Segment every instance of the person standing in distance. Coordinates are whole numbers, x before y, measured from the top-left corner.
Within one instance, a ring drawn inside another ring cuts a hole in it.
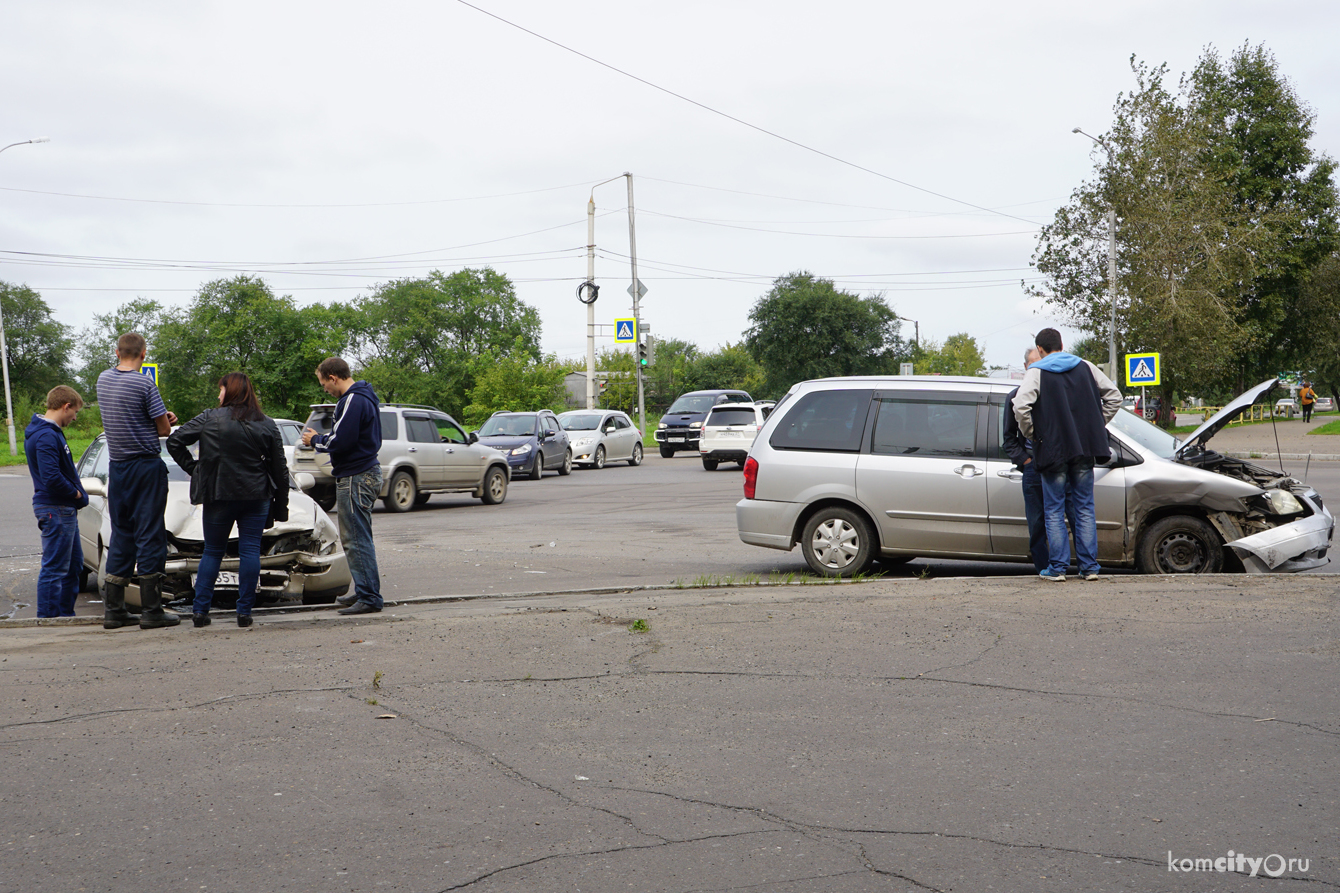
[[[33,507],[42,539],[42,560],[37,582],[37,617],[42,618],[74,616],[83,559],[77,516],[78,510],[88,504],[89,500],[77,475],[71,452],[62,430],[72,424],[83,405],[82,397],[72,387],[61,385],[50,390],[46,399],[46,412],[42,415],[34,414],[24,433],[24,449],[34,489]]]
[[[336,480],[336,499],[339,531],[355,586],[354,592],[336,599],[343,607],[339,614],[350,615],[380,612],[383,606],[379,575],[371,524],[371,509],[381,490],[383,480],[378,454],[382,441],[379,401],[372,387],[365,381],[353,381],[347,362],[337,356],[322,360],[315,373],[324,392],[338,399],[333,426],[330,434],[320,434],[308,427],[302,434],[303,443],[329,455],[332,473]]]
[[[1302,387],[1298,393],[1299,402],[1302,408],[1303,422],[1310,422],[1317,396],[1309,381],[1304,381]]]
[[[125,607],[125,590],[138,570],[141,611],[138,622],[141,629],[177,626],[181,617],[163,609],[161,600],[166,560],[167,538],[164,520],[168,491],[168,469],[161,457],[160,437],[167,437],[178,418],[165,408],[154,382],[140,371],[146,357],[146,341],[134,332],[121,335],[117,344],[118,365],[99,374],[96,387],[109,454],[107,507],[112,530],[107,559],[103,628],[114,629],[137,622]]]
[[[1081,575],[1086,580],[1098,580],[1097,537],[1093,490],[1094,464],[1111,458],[1106,427],[1121,406],[1121,394],[1112,382],[1094,365],[1064,351],[1060,332],[1046,327],[1034,338],[1041,358],[1028,369],[1012,403],[1021,434],[1033,442],[1033,456],[1041,479],[1050,565],[1038,575],[1046,581],[1064,582],[1070,557],[1066,515],[1071,516],[1073,538]]]

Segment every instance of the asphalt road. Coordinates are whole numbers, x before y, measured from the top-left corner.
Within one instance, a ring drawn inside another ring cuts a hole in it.
[[[1020,578],[892,579],[859,584],[554,596],[397,607],[368,619],[316,614],[262,617],[255,626],[103,631],[99,626],[13,628],[0,635],[0,753],[0,891],[197,891],[582,893],[841,893],[1321,890],[1340,886],[1335,830],[1340,803],[1340,687],[1335,686],[1340,628],[1333,577],[1178,578],[1127,576],[1055,587]],[[1229,852],[1256,861],[1257,877],[1225,872]],[[439,510],[441,517],[469,520],[479,512]]]
[[[467,495],[433,496],[429,503],[402,515],[375,508],[373,523],[386,597],[515,593],[666,584],[808,572],[798,549],[785,553],[742,544],[735,528],[734,505],[742,496],[742,476],[733,464],[708,473],[697,459],[681,454],[670,461],[650,452],[642,466],[612,465],[600,471],[577,469],[566,478],[549,471],[540,481],[514,480],[502,506],[487,506]],[[9,610],[6,592],[30,603],[21,593],[34,589],[40,542],[30,509],[31,487],[27,475],[0,474],[0,609]],[[920,559],[888,572],[894,576],[1028,576],[1032,567],[1022,564]],[[1340,499],[1340,462],[1313,462],[1308,477],[1332,503]],[[100,605],[89,607],[83,595],[77,612],[98,613]],[[31,603],[13,616],[36,616]],[[1340,564],[1332,563],[1319,572],[1336,573]]]

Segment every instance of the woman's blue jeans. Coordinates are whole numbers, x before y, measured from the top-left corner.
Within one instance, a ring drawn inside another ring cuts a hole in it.
[[[239,616],[250,616],[254,604],[259,579],[261,538],[269,511],[270,499],[255,500],[226,500],[207,503],[203,506],[204,549],[197,571],[193,612],[203,614],[210,610],[214,588],[233,526],[237,526],[239,537],[239,592],[236,611]]]

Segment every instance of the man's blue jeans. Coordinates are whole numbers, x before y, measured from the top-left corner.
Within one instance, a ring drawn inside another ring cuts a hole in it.
[[[161,574],[165,571],[167,540],[164,519],[168,493],[168,467],[158,455],[145,455],[125,460],[112,460],[109,465],[108,494],[107,504],[111,529],[106,568],[107,575],[128,579],[136,575],[137,564],[139,575]]]
[[[384,605],[380,590],[380,580],[371,525],[371,509],[381,489],[383,479],[379,466],[365,472],[337,479],[336,496],[339,531],[358,600],[379,609]]]
[[[1022,483],[1025,513],[1029,537],[1029,549],[1035,571],[1040,572],[1049,567],[1050,560],[1045,519],[1043,490],[1041,480],[1033,462],[1029,462],[1022,468]]]
[[[1097,573],[1099,569],[1097,558],[1097,535],[1093,488],[1095,483],[1092,458],[1079,458],[1060,465],[1050,467],[1039,472],[1042,486],[1051,575],[1065,575],[1070,564],[1070,545],[1066,523],[1069,516],[1072,525],[1075,551],[1081,573]]]
[[[34,511],[42,539],[42,556],[37,585],[37,614],[39,618],[73,616],[83,559],[82,546],[78,530],[77,509],[69,506],[49,505],[34,505]]]
[[[259,580],[261,539],[270,506],[270,499],[255,500],[223,500],[205,504],[202,513],[204,539],[203,553],[197,569],[193,607],[193,612],[199,614],[208,613],[212,602],[214,588],[233,525],[237,525],[239,536],[239,593],[236,605],[237,616],[249,616],[253,609]]]

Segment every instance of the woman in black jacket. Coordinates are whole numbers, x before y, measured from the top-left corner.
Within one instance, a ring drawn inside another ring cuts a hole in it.
[[[204,548],[197,572],[192,621],[197,628],[208,625],[214,586],[234,523],[239,533],[239,592],[236,611],[238,627],[250,626],[260,570],[261,537],[273,509],[274,520],[287,520],[288,478],[282,440],[276,424],[262,412],[250,380],[244,373],[232,372],[220,379],[219,407],[205,411],[173,432],[167,440],[167,450],[191,477],[190,496],[192,504],[203,505]],[[189,445],[199,442],[199,460],[191,455]]]

